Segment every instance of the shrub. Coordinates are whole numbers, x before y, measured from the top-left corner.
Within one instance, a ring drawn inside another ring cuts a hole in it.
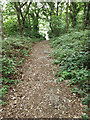
[[[60,68],[59,71],[58,69],[56,74],[55,74],[58,79],[57,78],[57,82],[64,80],[69,80],[71,81],[67,84],[72,86],[72,92],[78,93],[76,94],[82,97],[83,95],[85,98],[85,99],[81,101],[87,105],[88,105],[88,101],[90,101],[88,97],[88,92],[89,88],[88,83],[88,68],[89,62],[87,60],[89,59],[88,56],[89,51],[87,50],[89,49],[88,44],[89,35],[90,31],[88,30],[84,30],[86,31],[74,32],[70,32],[58,37],[55,37],[51,39],[51,44],[54,49],[52,55],[55,59],[54,58],[53,64],[58,64]]]

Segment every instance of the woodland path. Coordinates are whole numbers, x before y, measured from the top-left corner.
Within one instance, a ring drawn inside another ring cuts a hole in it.
[[[68,88],[65,81],[58,83],[56,83],[56,79],[53,74],[55,72],[56,66],[52,65],[52,58],[48,56],[52,49],[49,44],[48,41],[41,41],[33,46],[31,53],[31,56],[26,59],[24,63],[22,68],[23,76],[23,80],[15,87],[9,90],[9,92],[7,96],[7,105],[3,107],[2,113],[2,117],[5,118],[80,118],[82,114],[82,105],[79,98],[76,97],[75,94],[71,94],[69,86]]]

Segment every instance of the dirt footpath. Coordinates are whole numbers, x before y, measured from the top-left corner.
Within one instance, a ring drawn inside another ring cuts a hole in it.
[[[31,56],[25,60],[22,70],[23,74],[22,78],[22,82],[21,82],[15,87],[10,90],[7,96],[7,105],[3,107],[2,113],[2,117],[5,118],[81,118],[82,114],[82,105],[79,98],[76,97],[75,94],[71,94],[70,89],[66,84],[65,81],[58,83],[56,83],[56,79],[53,74],[55,73],[56,66],[52,65],[52,58],[48,57],[49,53],[51,53],[52,49],[50,47],[49,43],[46,41],[42,41],[38,43],[32,48]]]

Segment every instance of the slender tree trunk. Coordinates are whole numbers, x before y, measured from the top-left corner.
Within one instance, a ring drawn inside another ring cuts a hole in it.
[[[73,27],[75,27],[76,23],[76,3],[73,3],[73,9],[74,7],[73,14]]]
[[[71,21],[71,4],[69,8],[70,8],[69,20],[69,24]]]
[[[0,4],[0,59],[2,58],[2,16],[1,3]],[[2,65],[1,60],[0,61],[0,69],[1,67],[0,72],[0,79],[2,79]],[[2,83],[0,83],[0,90],[2,87]],[[2,91],[0,91],[0,96],[2,96]],[[2,106],[0,105],[0,109],[2,109]],[[1,117],[1,111],[0,113],[0,119]],[[1,101],[0,104],[3,104],[2,103]]]
[[[29,31],[31,31],[31,24],[30,19],[30,15],[28,14],[29,25],[28,29],[29,27]]]
[[[66,19],[67,29],[67,33],[68,31],[69,26],[68,21],[68,2],[65,4],[67,5],[66,10]]]
[[[57,17],[58,15],[58,11],[59,7],[58,6],[58,1],[57,4]]]
[[[52,32],[53,32],[52,25],[52,14],[50,12],[50,27]]]
[[[87,3],[87,10],[86,21],[87,23],[85,24],[90,25],[90,3]]]
[[[2,13],[2,9],[0,4],[0,39],[4,38],[3,37],[3,22]]]
[[[38,22],[39,17],[39,13],[37,11],[36,16],[36,32],[40,31],[39,30],[39,20]]]
[[[86,25],[86,18],[85,20],[86,16],[86,3],[84,3],[84,22],[83,31],[85,29]]]
[[[23,36],[23,27],[21,27],[20,31],[20,35]]]
[[[90,14],[90,3],[87,3],[87,11],[86,8],[86,4],[84,2],[85,6],[84,13],[85,15],[84,20],[84,24],[83,31],[87,25],[90,25],[89,12]]]
[[[84,17],[85,19],[86,7],[86,2],[84,2]]]
[[[18,23],[19,23],[20,35],[23,36],[23,28],[21,22],[19,13],[17,13]]]

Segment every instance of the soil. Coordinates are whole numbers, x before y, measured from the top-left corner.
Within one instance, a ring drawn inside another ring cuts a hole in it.
[[[7,103],[6,105],[2,107],[2,118],[81,118],[82,114],[82,109],[83,107],[81,103],[80,98],[76,97],[77,96],[73,93],[72,95],[71,92],[70,87],[69,87],[66,85],[67,81],[63,81],[58,83],[57,84],[56,79],[54,76],[54,72],[55,73],[57,68],[54,64],[53,66],[52,63],[53,59],[48,55],[52,52],[52,48],[50,46],[48,41],[41,41],[33,46],[30,57],[28,57],[25,61],[23,65],[22,70],[23,75],[22,76],[22,80],[16,87],[12,87],[12,90],[11,88],[6,96],[7,98]]]

